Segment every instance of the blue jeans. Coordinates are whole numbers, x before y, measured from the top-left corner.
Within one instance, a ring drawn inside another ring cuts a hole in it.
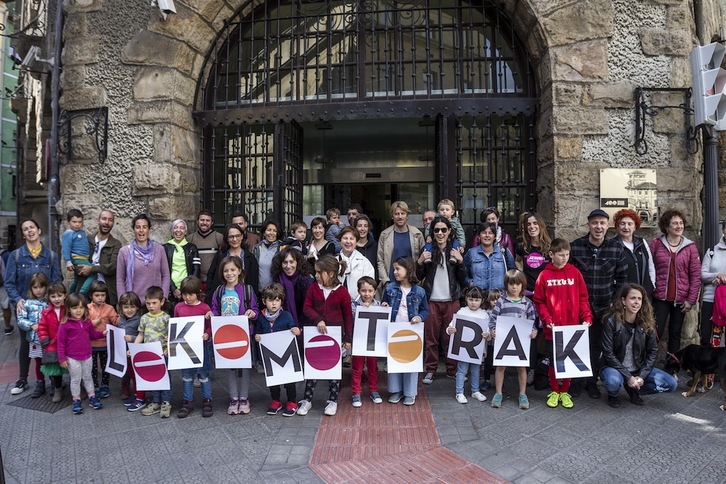
[[[418,380],[419,372],[414,372],[410,373],[388,373],[387,386],[389,393],[396,393],[403,392],[404,396],[411,397],[415,397],[417,394]]]
[[[183,391],[183,400],[191,403],[193,396],[193,381],[195,376],[198,375],[201,386],[201,395],[203,400],[211,400],[211,381],[209,377],[212,366],[212,345],[211,341],[204,342],[204,363],[201,368],[182,369]]]
[[[457,362],[456,385],[456,394],[463,394],[464,390],[465,377],[470,371],[470,376],[471,392],[474,393],[479,391],[480,369],[480,364],[475,364],[459,361]]]
[[[677,380],[671,375],[659,369],[654,368],[644,382],[641,388],[640,393],[644,395],[665,392],[672,392],[676,390],[677,386]],[[626,384],[623,375],[617,370],[611,367],[603,367],[600,373],[600,378],[609,395],[615,396],[619,393],[620,387]]]

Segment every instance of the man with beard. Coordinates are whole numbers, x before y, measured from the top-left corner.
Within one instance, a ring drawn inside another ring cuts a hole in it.
[[[88,235],[88,241],[90,248],[92,265],[80,266],[77,269],[79,276],[87,277],[95,273],[97,280],[105,282],[108,290],[108,299],[107,303],[115,307],[117,300],[116,273],[118,253],[122,246],[121,242],[111,235],[111,231],[114,225],[115,221],[113,212],[109,210],[104,210],[99,214],[98,223],[98,232],[94,235]]]
[[[236,212],[231,219],[231,223],[237,225],[241,228],[243,236],[243,242],[245,246],[248,251],[252,252],[255,246],[260,243],[260,236],[250,232],[247,230],[248,224],[248,220],[246,215],[242,212]]]
[[[212,230],[213,222],[213,215],[211,211],[204,209],[199,212],[197,219],[197,230],[191,234],[187,236],[187,241],[192,244],[196,245],[201,261],[200,275],[203,285],[203,289],[206,289],[207,276],[210,266],[217,252],[220,248],[223,242],[223,235],[216,231]]]

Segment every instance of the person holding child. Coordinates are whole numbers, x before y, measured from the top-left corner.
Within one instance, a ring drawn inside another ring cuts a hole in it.
[[[539,277],[535,286],[534,297],[535,304],[544,332],[545,338],[551,351],[553,338],[552,329],[556,326],[565,326],[580,325],[591,326],[593,321],[588,292],[584,278],[578,269],[568,262],[570,254],[570,243],[564,239],[556,238],[551,242],[549,256],[551,260]],[[561,403],[563,407],[568,409],[574,406],[570,392],[570,378],[557,379],[555,373],[555,360],[554,355],[550,355],[550,363],[548,373],[551,391],[547,398],[547,406],[552,408],[556,407]]]
[[[382,399],[378,390],[378,358],[370,356],[352,356],[351,386],[352,392],[352,406],[357,408],[362,406],[361,393],[361,386],[363,371],[363,367],[366,366],[368,373],[368,385],[371,400],[377,404],[382,404]],[[373,278],[369,276],[364,276],[359,278],[357,282],[358,296],[352,301],[352,312],[355,317],[356,308],[364,308],[374,306],[380,306],[380,302],[374,298],[377,288],[377,284]]]
[[[469,374],[471,389],[471,396],[481,402],[486,401],[486,396],[480,392],[480,376],[481,362],[477,363],[473,363],[458,361],[457,366],[455,396],[458,403],[463,404],[468,402],[464,394],[464,384]],[[461,308],[456,314],[462,316],[467,316],[482,319],[487,325],[487,330],[482,332],[481,336],[485,341],[489,339],[490,334],[488,326],[489,324],[489,315],[482,306],[485,299],[485,292],[477,286],[464,290],[464,298],[466,302],[466,306]],[[446,331],[450,335],[456,334],[455,320],[453,318]]]
[[[42,348],[38,334],[38,324],[41,318],[42,312],[48,307],[46,295],[49,284],[48,279],[44,273],[38,272],[31,277],[27,296],[17,314],[17,323],[19,328],[23,332],[28,343],[28,356],[36,362],[36,385],[31,397],[38,398],[45,394],[45,379],[41,371],[42,357]]]
[[[263,289],[261,298],[264,307],[256,321],[256,329],[255,340],[259,343],[262,335],[283,331],[291,331],[296,337],[301,334],[300,329],[290,313],[282,308],[286,297],[286,291],[280,283],[272,283]],[[287,396],[287,401],[282,416],[291,417],[298,411],[296,382],[284,384]],[[274,385],[269,387],[272,400],[267,411],[267,415],[275,415],[282,409],[281,396],[282,385]],[[293,247],[288,250],[297,251]]]
[[[67,294],[67,289],[63,283],[57,282],[50,285],[48,289],[48,295],[49,307],[44,310],[39,321],[37,331],[43,351],[41,371],[44,375],[50,378],[53,384],[54,390],[52,399],[53,403],[58,403],[62,401],[63,395],[63,383],[62,379],[63,375],[68,373],[67,369],[61,368],[58,359],[58,341],[57,343],[58,332],[64,312],[64,305]]]
[[[531,320],[532,324],[530,339],[535,339],[538,333],[535,322],[537,314],[531,300],[525,295],[526,277],[524,273],[517,269],[511,269],[505,274],[504,283],[506,291],[500,298],[492,311],[489,324],[491,334],[495,339],[497,335],[496,328],[497,319],[501,316]],[[520,409],[529,409],[529,401],[526,394],[527,378],[527,367],[516,367],[519,385],[518,402]],[[500,408],[503,397],[502,390],[506,367],[498,366],[495,372],[495,394],[491,403],[493,408]]]
[[[419,286],[413,258],[409,256],[396,259],[393,263],[393,271],[394,281],[385,286],[381,305],[392,307],[391,316],[391,322],[410,322],[410,324],[420,324],[429,316],[429,307],[425,290]],[[389,373],[388,378],[389,403],[396,404],[403,400],[403,404],[409,406],[414,405],[417,394],[418,380],[418,372],[402,373]]]
[[[91,341],[106,338],[104,333],[93,329],[93,325],[88,316],[88,308],[84,296],[74,293],[67,296],[65,303],[65,313],[58,331],[58,358],[60,366],[69,371],[71,394],[73,399],[72,411],[75,415],[83,412],[81,400],[81,383],[83,383],[89,399],[89,406],[94,409],[99,409],[103,406],[99,397],[95,394],[95,390],[91,376],[92,356]]]
[[[113,306],[106,303],[108,292],[106,284],[104,282],[96,280],[90,285],[89,292],[91,296],[91,302],[88,306],[89,318],[97,331],[105,332],[107,325],[118,326],[118,316]],[[110,374],[106,372],[106,368],[108,357],[108,353],[106,339],[96,340],[91,342],[93,350],[92,357],[92,377],[95,389],[100,398],[106,398],[110,396],[109,388]],[[102,373],[102,377],[99,386],[98,369],[99,365]]]

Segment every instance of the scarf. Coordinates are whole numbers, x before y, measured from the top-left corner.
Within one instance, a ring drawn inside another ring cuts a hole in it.
[[[274,313],[270,313],[266,308],[264,309],[263,310],[263,314],[268,321],[270,322],[271,326],[282,313],[282,309],[277,309],[279,310]]]
[[[295,293],[295,286],[300,276],[300,272],[296,272],[292,277],[288,277],[285,273],[280,273],[279,281],[282,285],[285,291],[285,302],[287,309],[292,315],[293,319],[296,323],[299,321],[297,313]]]
[[[146,247],[139,246],[134,238],[130,245],[130,249],[131,253],[127,259],[126,268],[126,292],[133,292],[134,268],[134,260],[137,258],[143,262],[145,267],[154,261],[155,251],[155,244],[152,240],[148,240]]]

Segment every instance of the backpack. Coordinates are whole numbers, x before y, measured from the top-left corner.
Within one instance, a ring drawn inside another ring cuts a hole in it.
[[[252,288],[249,284],[243,284],[243,292],[244,306],[245,310],[250,309],[251,294]],[[217,305],[220,305],[222,296],[225,290],[225,284],[220,284],[213,294],[213,300],[217,301]]]
[[[712,321],[714,326],[722,327],[726,326],[726,284],[719,284],[716,288],[714,298],[713,306]]]

